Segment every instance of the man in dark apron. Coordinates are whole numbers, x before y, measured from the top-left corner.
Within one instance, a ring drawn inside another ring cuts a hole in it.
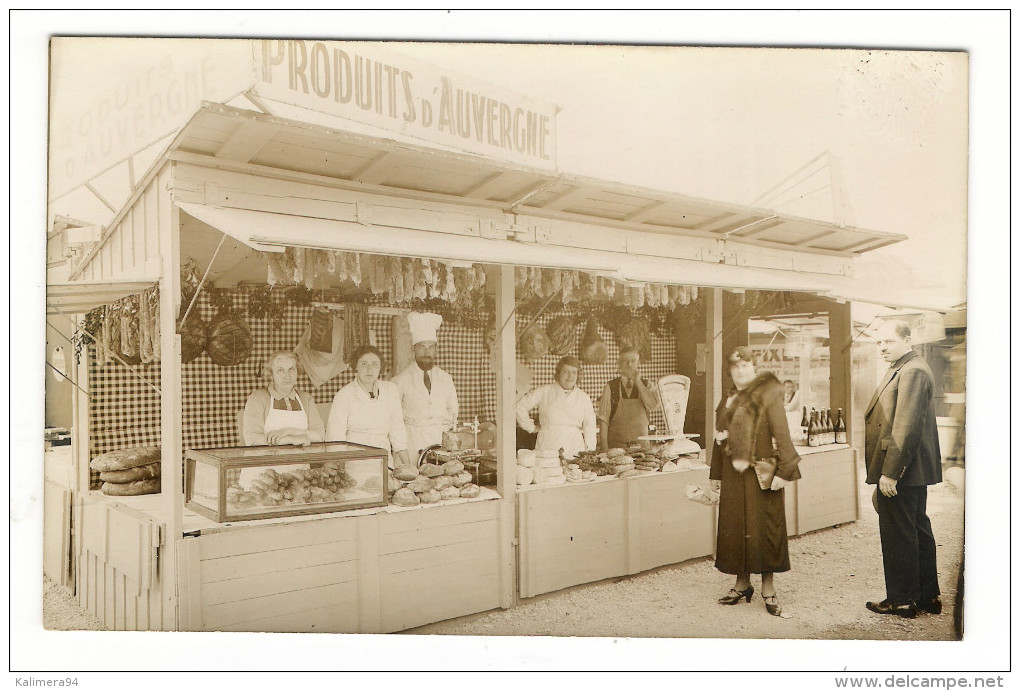
[[[653,385],[639,375],[640,355],[636,349],[624,348],[619,355],[618,362],[619,376],[607,383],[599,400],[597,414],[599,426],[599,450],[605,450],[616,447],[624,447],[634,442],[641,436],[649,433],[649,414],[659,408],[660,404],[659,396]]]

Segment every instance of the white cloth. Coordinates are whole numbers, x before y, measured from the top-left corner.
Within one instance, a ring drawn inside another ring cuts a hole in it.
[[[332,318],[332,349],[330,353],[323,353],[312,349],[309,345],[312,330],[311,323],[304,331],[294,352],[298,360],[308,376],[314,388],[320,388],[322,384],[347,370],[348,366],[343,357],[344,349],[343,345],[345,324],[343,319],[334,314]]]
[[[565,456],[572,457],[582,450],[595,450],[597,435],[596,418],[592,401],[588,394],[577,386],[567,392],[555,382],[538,387],[521,398],[516,405],[517,420],[522,429],[530,433],[535,432],[535,425],[529,414],[531,409],[539,407],[540,427],[535,449],[557,450],[563,447]]]
[[[308,417],[297,395],[292,398],[298,402],[299,410],[284,410],[271,407],[267,415],[264,425],[264,432],[269,432],[290,427],[302,430],[308,430]],[[310,464],[292,464],[284,466],[265,466],[246,468],[241,469],[238,482],[244,488],[248,488],[252,480],[270,467],[280,473],[300,469],[308,469]]]
[[[413,455],[410,459],[413,463],[424,448],[442,442],[442,432],[446,429],[451,429],[456,423],[459,411],[459,405],[453,379],[446,371],[434,366],[429,371],[431,382],[431,394],[424,384],[424,372],[415,362],[391,379],[400,392],[403,417],[406,426],[408,450]]]
[[[443,319],[441,315],[432,313],[410,312],[407,317],[411,335],[411,341],[413,345],[424,341],[437,341],[437,332],[442,323]]]
[[[392,381],[376,380],[377,394],[373,399],[355,379],[338,391],[333,400],[326,427],[326,439],[330,441],[348,441],[367,445],[395,452],[407,449],[407,442],[399,391]]]

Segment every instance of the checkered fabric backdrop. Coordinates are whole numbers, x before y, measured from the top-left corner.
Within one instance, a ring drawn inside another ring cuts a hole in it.
[[[282,324],[274,329],[268,320],[248,319],[254,341],[252,353],[244,363],[226,368],[214,364],[206,353],[182,366],[183,448],[209,448],[239,445],[237,418],[250,392],[269,383],[260,372],[270,352],[296,346],[312,315],[313,307],[286,303]],[[158,394],[119,362],[97,363],[94,348],[89,348],[89,382],[91,394],[90,443],[92,456],[128,446],[160,444],[160,403]],[[494,420],[496,416],[496,377],[491,368],[482,330],[447,324],[439,329],[438,365],[452,375],[458,393],[461,423],[474,418]],[[610,351],[605,365],[584,365],[580,384],[596,403],[606,382],[615,377],[618,348],[610,332],[598,328]],[[652,380],[675,371],[675,345],[673,339],[653,336],[651,360],[642,364],[642,374]],[[369,306],[369,329],[384,358],[382,378],[392,377],[391,315],[374,312]],[[300,375],[297,387],[311,394],[317,403],[329,403],[338,390],[354,378],[353,370],[348,370],[315,390],[305,374]],[[551,382],[558,356],[548,355],[527,364],[533,372],[533,386]],[[141,375],[159,387],[159,363],[135,367]],[[243,286],[232,294],[235,311],[247,315],[247,291]],[[203,319],[210,320],[216,313],[202,293],[195,308]],[[566,311],[543,314],[537,322],[544,328],[548,321]],[[651,422],[664,431],[664,421],[660,413],[654,413]],[[529,320],[517,318],[518,337]],[[576,327],[578,343],[583,331],[583,324]]]

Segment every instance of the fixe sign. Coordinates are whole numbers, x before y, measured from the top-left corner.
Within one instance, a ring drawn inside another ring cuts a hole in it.
[[[255,43],[256,93],[264,97],[381,128],[391,132],[458,150],[546,169],[555,169],[555,105],[541,103],[510,91],[392,52],[376,44],[299,40],[263,40]]]

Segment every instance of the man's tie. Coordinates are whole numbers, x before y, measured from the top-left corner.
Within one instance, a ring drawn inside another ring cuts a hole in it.
[[[431,393],[431,386],[432,382],[428,371],[424,371],[424,384],[429,393]]]

